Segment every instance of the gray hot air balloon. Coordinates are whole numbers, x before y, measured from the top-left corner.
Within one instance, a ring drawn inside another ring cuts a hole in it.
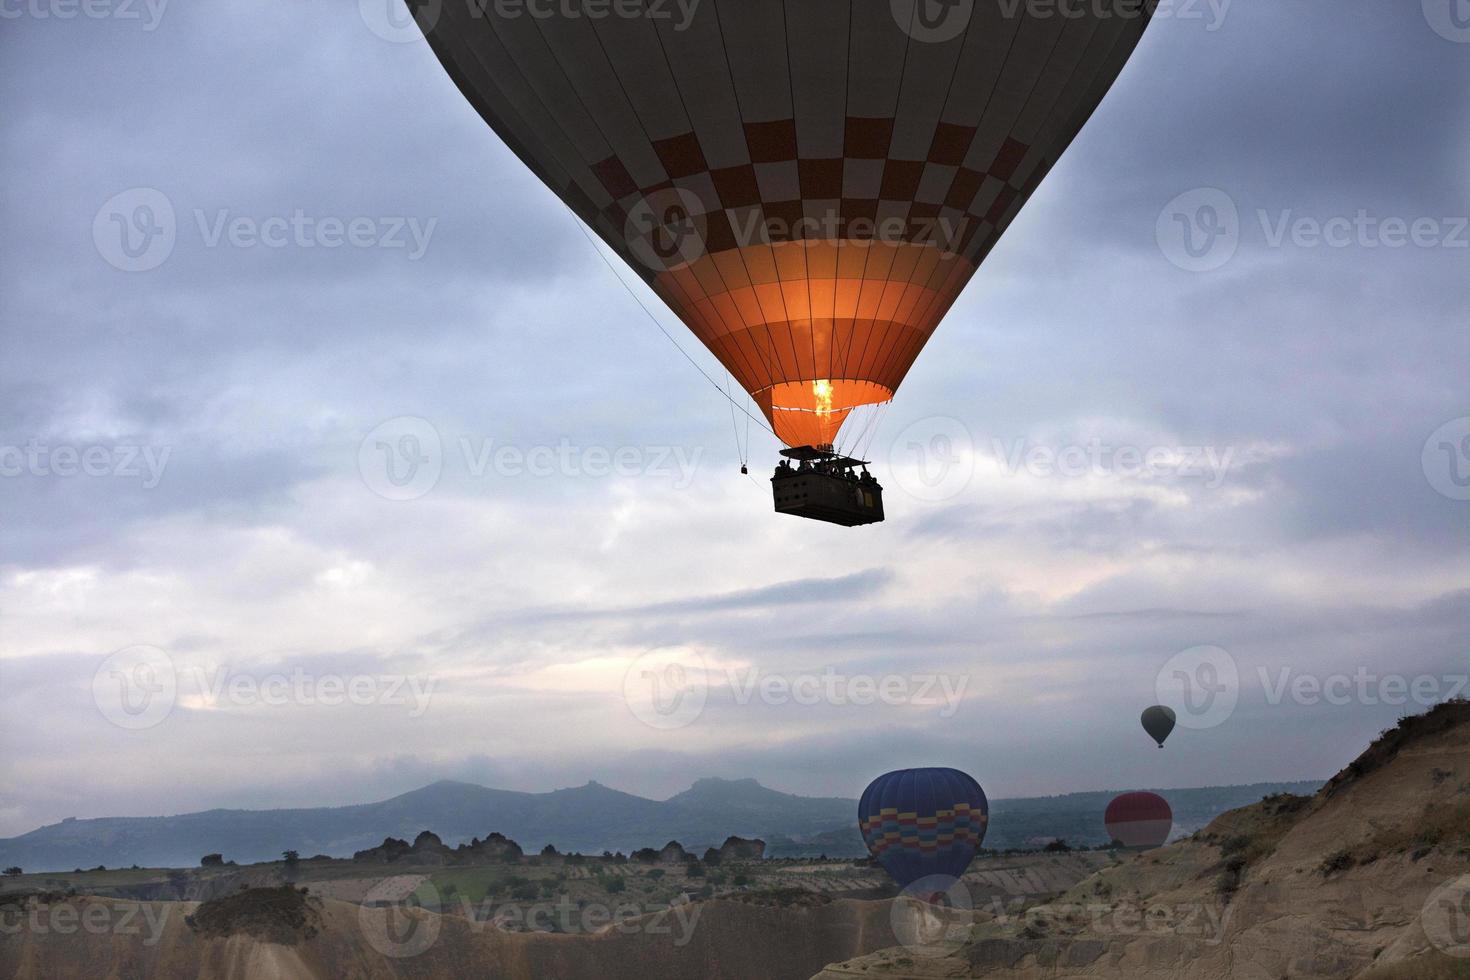
[[[1145,730],[1158,744],[1161,749],[1165,741],[1176,726],[1176,713],[1167,706],[1156,705],[1146,709],[1141,716],[1142,725]]]
[[[1112,86],[1145,31],[1154,5],[1138,0],[1080,5],[1066,16],[993,2],[934,4],[912,0],[709,0],[696,4],[511,4],[406,0],[448,74],[495,132],[562,201],[634,269],[736,379],[787,446],[830,450],[854,410],[888,402],[951,305]],[[466,168],[465,180],[488,179]]]

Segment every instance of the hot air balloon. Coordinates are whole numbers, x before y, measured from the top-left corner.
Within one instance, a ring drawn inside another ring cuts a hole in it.
[[[988,822],[988,802],[980,785],[970,776],[953,768],[919,768],[894,771],[877,778],[866,788],[859,802],[859,826],[870,852],[902,889],[932,875],[958,880],[982,845]]]
[[[1120,795],[1109,804],[1105,813],[1105,826],[1112,839],[1121,842],[1126,848],[1145,849],[1162,846],[1167,840],[1172,829],[1173,814],[1168,802],[1159,795],[1148,792],[1132,792]]]
[[[871,477],[859,485],[861,460],[839,451],[844,423],[860,409],[889,402],[941,319],[1114,82],[1149,22],[1151,6],[1140,0],[1116,0],[1116,10],[1080,4],[1064,18],[1052,10],[968,0],[934,9],[924,0],[705,0],[697,4],[537,5],[406,0],[448,75],[507,146],[661,298],[749,395],[796,465],[772,479],[778,511],[850,525],[882,520],[881,489]]]
[[[1160,705],[1156,705],[1143,710],[1141,717],[1141,722],[1144,729],[1157,743],[1159,748],[1163,748],[1164,742],[1176,726],[1176,714],[1170,707]]]

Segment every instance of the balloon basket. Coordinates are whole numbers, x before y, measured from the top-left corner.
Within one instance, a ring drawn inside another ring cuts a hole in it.
[[[781,451],[787,459],[778,466],[771,480],[776,512],[850,527],[879,523],[885,519],[882,496],[883,488],[867,470],[868,462],[840,455],[825,447],[800,447]]]

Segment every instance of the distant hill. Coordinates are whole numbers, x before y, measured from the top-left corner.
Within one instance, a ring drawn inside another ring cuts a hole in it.
[[[203,854],[218,852],[241,863],[278,859],[283,850],[342,857],[379,844],[388,836],[411,839],[420,831],[431,828],[450,846],[498,831],[517,841],[530,853],[552,843],[562,851],[630,850],[677,840],[692,849],[719,845],[729,836],[755,837],[777,832],[796,837],[814,834],[853,819],[854,800],[799,797],[767,789],[752,779],[732,781],[705,779],[667,801],[655,801],[592,783],[542,794],[493,789],[462,782],[442,781],[381,802],[333,808],[258,810],[215,810],[161,817],[71,819],[0,841],[0,866],[18,865],[29,870],[65,870],[98,866],[193,866]]]
[[[0,866],[18,865],[30,871],[138,865],[148,867],[193,866],[203,854],[218,852],[242,864],[277,859],[284,850],[341,857],[379,844],[388,836],[411,839],[420,831],[431,828],[450,846],[497,831],[513,838],[530,853],[552,843],[561,851],[625,851],[677,840],[692,850],[719,845],[727,836],[760,837],[770,842],[769,856],[817,855],[859,856],[865,852],[855,829],[856,800],[838,798],[810,798],[770,790],[754,780],[699,779],[690,789],[661,802],[614,790],[597,783],[545,793],[507,791],[447,780],[380,802],[341,807],[267,810],[215,810],[161,817],[71,819],[0,842]],[[988,847],[1009,849],[1060,836],[1074,843],[1105,843],[1101,816],[1114,791],[1044,798],[993,801]],[[1165,791],[1176,811],[1176,829],[1195,830],[1220,813],[1275,792],[1313,792],[1318,782]]]

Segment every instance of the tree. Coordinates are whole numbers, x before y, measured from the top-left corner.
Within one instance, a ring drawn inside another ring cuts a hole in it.
[[[206,854],[200,860],[201,867],[218,867],[224,864],[223,858],[220,853]]]
[[[1071,848],[1064,839],[1056,839],[1046,844],[1043,850],[1046,853],[1069,853]]]
[[[17,876],[23,874],[22,868],[18,866],[13,866],[5,869],[3,873],[7,876]]]
[[[299,852],[296,850],[287,850],[282,852],[282,857],[285,864],[289,867],[295,867],[299,862]]]

